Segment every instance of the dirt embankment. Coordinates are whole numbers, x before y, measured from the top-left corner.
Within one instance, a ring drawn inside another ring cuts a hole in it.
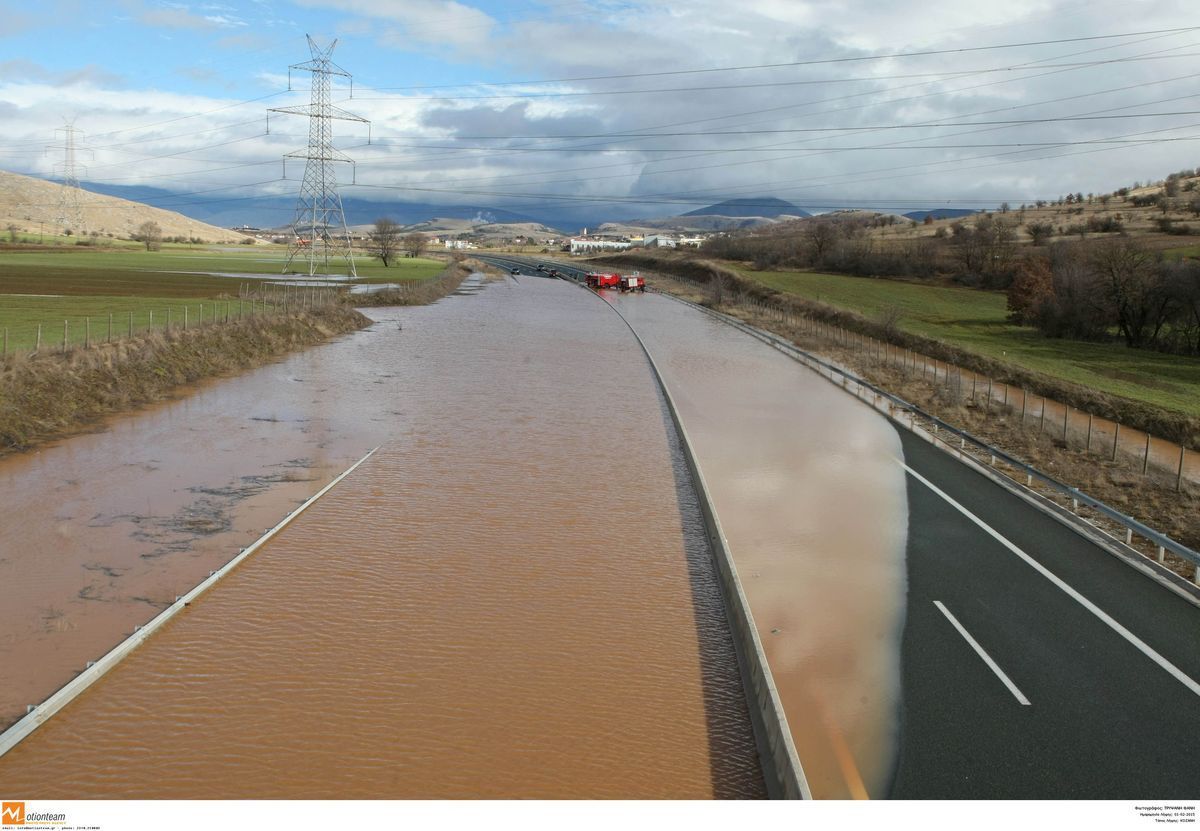
[[[144,336],[58,354],[47,353],[31,356],[9,356],[0,362],[0,455],[29,448],[40,442],[83,430],[103,417],[169,397],[176,388],[205,378],[236,372],[266,363],[269,359],[369,325],[369,319],[353,309],[336,305],[291,315],[257,318]]]
[[[721,305],[740,297],[766,303],[793,314],[807,316],[825,323],[868,336],[992,378],[997,382],[1019,387],[1090,413],[1186,446],[1193,450],[1200,450],[1200,419],[1111,395],[969,352],[941,341],[900,331],[892,324],[801,297],[782,293],[753,282],[727,266],[701,258],[665,252],[657,255],[648,251],[607,257],[604,261],[620,268],[639,267],[670,275],[703,288],[697,299],[705,305]]]

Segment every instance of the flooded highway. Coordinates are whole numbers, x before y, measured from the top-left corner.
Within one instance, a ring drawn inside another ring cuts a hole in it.
[[[673,396],[706,479],[753,613],[809,784],[816,798],[884,797],[896,762],[900,684],[900,646],[906,599],[907,502],[898,435],[882,417],[784,355],[696,310],[659,295],[637,296],[603,292],[645,342]]]
[[[650,370],[624,324],[593,297],[571,285],[529,278],[451,297],[429,307],[379,310],[376,327],[256,373],[210,386],[190,399],[46,451],[61,454],[42,482],[14,470],[8,488],[78,487],[82,503],[49,525],[26,523],[23,546],[76,563],[75,581],[93,572],[78,565],[116,556],[118,533],[142,543],[111,568],[183,557],[208,570],[191,548],[149,559],[141,554],[170,544],[130,535],[143,527],[123,507],[96,508],[98,483],[113,472],[115,457],[145,467],[210,470],[207,481],[239,482],[251,470],[307,471],[287,497],[292,500],[377,443],[383,446],[366,463],[72,704],[0,760],[0,786],[31,798],[761,797],[764,789],[733,648],[694,492]],[[128,501],[162,498],[136,515],[177,516],[183,496],[127,473]],[[77,534],[97,514],[114,520],[96,527],[114,537],[84,547],[53,542]],[[307,424],[306,441],[281,442],[273,424]],[[34,596],[39,562],[22,563],[19,573]],[[226,533],[270,525],[247,512]],[[62,463],[78,457],[76,486],[61,482]],[[187,577],[175,575],[158,592],[167,599]],[[138,423],[166,419],[156,433]],[[36,672],[32,648],[21,667]]]

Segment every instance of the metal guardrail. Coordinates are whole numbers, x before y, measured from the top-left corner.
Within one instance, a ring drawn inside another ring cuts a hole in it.
[[[953,425],[833,363],[803,350],[780,336],[747,324],[735,318],[664,292],[657,293],[707,314],[759,339],[794,359],[852,383],[860,390],[866,390],[890,404],[888,413],[895,421],[895,411],[918,417],[934,425],[935,435],[943,431],[958,439],[961,446],[969,444],[976,450],[1002,462],[1026,475],[1026,488],[1036,481],[1050,491],[1071,500],[1073,505],[1083,505],[1126,530],[1125,544],[1130,545],[1135,534],[1157,547],[1160,563],[1166,550],[1192,564],[1195,569],[1193,582],[1200,587],[1200,553],[1078,489],[1062,482],[998,448]],[[555,264],[557,270],[585,274],[584,270],[575,267]],[[504,260],[515,265],[529,267],[527,263],[514,260]]]
[[[874,385],[843,368],[799,348],[781,337],[700,305],[660,292],[665,296],[721,320],[770,345],[793,358],[809,365],[815,365],[834,376],[839,376],[891,404],[893,409],[924,419],[935,426],[935,432],[945,431],[961,441],[1025,474],[1029,485],[1035,480],[1048,489],[1072,500],[1073,504],[1085,506],[1127,529],[1126,544],[1131,544],[1131,535],[1136,534],[1159,548],[1160,559],[1163,551],[1169,551],[1196,566],[1195,584],[1200,585],[1200,553],[1074,487],[1067,485],[1005,452],[923,410],[898,396]]]

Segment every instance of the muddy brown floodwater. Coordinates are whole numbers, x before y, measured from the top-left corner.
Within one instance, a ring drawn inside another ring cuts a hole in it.
[[[899,437],[885,419],[818,376],[760,341],[683,304],[658,295],[622,296],[605,292],[605,299],[616,306],[645,342],[660,369],[688,431],[745,590],[810,787],[816,798],[865,798],[885,795],[895,762],[900,688],[900,646],[906,598],[907,501]]]
[[[213,381],[182,390],[180,398],[103,423],[101,432],[72,437],[41,449],[0,459],[0,585],[6,589],[0,608],[0,665],[6,668],[0,687],[0,728],[8,726],[128,635],[235,555],[388,434],[407,404],[378,392],[396,376],[381,363],[361,360],[376,336],[348,336],[234,378]]]
[[[30,798],[147,797],[759,797],[764,789],[733,649],[697,504],[649,368],[621,321],[585,292],[565,284],[526,277],[420,308],[376,310],[378,325],[264,374],[243,399],[226,397],[244,378],[206,391],[224,399],[187,422],[196,432],[170,453],[156,446],[180,425],[149,434],[131,424],[130,443],[145,445],[137,465],[215,465],[233,482],[263,461],[245,448],[221,454],[213,444],[230,429],[250,429],[249,447],[270,446],[233,408],[295,420],[324,418],[328,457],[383,436],[381,450],[268,544],[0,761],[0,789]],[[293,374],[326,391],[319,405],[293,398]],[[53,531],[25,528],[25,543],[56,557]],[[90,525],[90,506],[59,519],[71,534]],[[60,474],[47,471],[38,486],[49,499]],[[80,476],[77,488],[102,487],[104,476]],[[344,432],[339,425],[367,425],[362,434]]]

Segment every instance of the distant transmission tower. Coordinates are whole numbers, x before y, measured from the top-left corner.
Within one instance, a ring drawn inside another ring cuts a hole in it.
[[[83,231],[83,217],[81,193],[78,176],[76,137],[84,132],[75,127],[73,121],[69,121],[61,128],[57,128],[55,132],[64,134],[62,144],[51,145],[46,149],[62,151],[64,155],[64,162],[54,164],[54,176],[61,181],[64,187],[60,191],[55,220],[57,227],[77,233]]]
[[[307,115],[309,119],[309,140],[307,150],[286,154],[284,158],[307,159],[293,224],[293,236],[283,270],[287,272],[296,258],[307,259],[309,275],[328,272],[331,257],[343,257],[347,262],[350,276],[357,277],[350,237],[337,187],[334,162],[353,164],[353,160],[333,147],[331,122],[336,119],[368,123],[368,120],[331,105],[331,76],[353,77],[331,61],[330,57],[337,43],[336,39],[323,51],[311,37],[306,35],[312,58],[309,62],[289,66],[289,88],[291,69],[312,72],[311,103],[306,106],[271,108],[272,112]]]

